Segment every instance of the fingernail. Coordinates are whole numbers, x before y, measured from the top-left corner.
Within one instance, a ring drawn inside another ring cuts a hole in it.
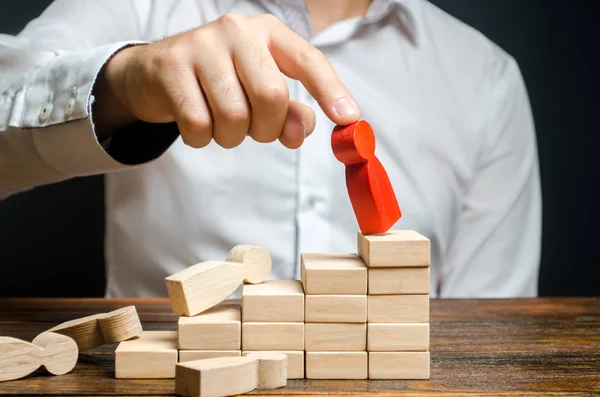
[[[304,122],[302,122],[301,125],[303,130],[304,138],[306,138],[308,134],[308,131],[306,126]]]
[[[336,112],[339,116],[344,117],[355,116],[358,112],[358,108],[356,104],[352,98],[344,97],[340,97],[336,102],[334,107]]]

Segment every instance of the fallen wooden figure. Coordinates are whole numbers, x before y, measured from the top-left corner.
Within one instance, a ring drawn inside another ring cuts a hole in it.
[[[273,389],[287,386],[287,357],[284,353],[266,352],[258,352],[239,357],[222,357],[178,363],[176,367],[175,384],[175,394],[186,397],[220,397],[231,396],[250,392],[256,389]]]

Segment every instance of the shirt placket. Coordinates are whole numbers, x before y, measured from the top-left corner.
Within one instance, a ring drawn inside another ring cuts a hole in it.
[[[324,177],[314,170],[327,159],[319,158],[315,151],[321,149],[322,143],[315,141],[326,132],[317,124],[314,133],[296,153],[296,193],[297,197],[296,224],[296,254],[294,271],[296,279],[300,277],[300,253],[312,251],[329,251],[329,239],[322,237],[330,235],[330,225],[324,215],[327,211],[327,201]],[[311,42],[312,36],[312,31],[303,0],[280,0],[278,2],[288,27],[306,40]],[[289,80],[291,98],[318,111],[317,103],[298,80]]]
[[[296,278],[300,278],[300,254],[308,252],[331,252],[334,246],[333,242],[335,226],[330,216],[333,199],[330,187],[331,172],[338,164],[331,150],[330,137],[333,124],[323,116],[318,104],[299,81],[289,79],[290,91],[292,98],[312,108],[318,116],[315,130],[301,148],[297,150],[296,161],[296,183],[297,201],[296,224],[296,256],[294,272]],[[325,37],[313,36],[308,13],[303,0],[277,0],[287,26],[306,40],[325,52],[328,46],[348,39],[356,29],[357,25],[348,30],[344,30],[332,36]],[[358,23],[369,23],[379,19],[388,12],[391,5],[391,0],[375,0],[366,16]],[[343,173],[338,177],[345,178]]]

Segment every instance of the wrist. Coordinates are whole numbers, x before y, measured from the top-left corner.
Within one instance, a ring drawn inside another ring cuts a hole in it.
[[[127,99],[127,76],[129,61],[131,47],[120,50],[112,56],[99,73],[93,88],[94,102],[92,106],[92,116],[97,137],[101,141],[109,137],[118,130],[134,123],[137,119],[132,112]]]

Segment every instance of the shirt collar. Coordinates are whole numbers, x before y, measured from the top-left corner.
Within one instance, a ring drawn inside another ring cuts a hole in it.
[[[375,22],[384,18],[392,12],[396,12],[403,28],[403,32],[412,43],[416,46],[416,34],[414,2],[410,0],[373,0],[365,17],[365,23],[370,23]]]
[[[366,24],[376,22],[386,17],[392,12],[396,12],[401,23],[403,32],[413,45],[416,45],[416,31],[414,14],[415,0],[373,0],[364,18],[362,23]],[[308,17],[304,0],[268,0],[282,8],[291,29],[295,31],[306,39],[310,39],[311,35],[308,21]]]
[[[416,39],[417,35],[415,23],[415,14],[416,0],[373,0],[362,22],[364,24],[376,22],[386,17],[392,12],[396,12],[401,23],[403,32],[413,45],[416,45]],[[310,26],[304,0],[258,0],[264,3],[270,3],[281,7],[288,23],[288,27],[309,41],[311,37]]]

